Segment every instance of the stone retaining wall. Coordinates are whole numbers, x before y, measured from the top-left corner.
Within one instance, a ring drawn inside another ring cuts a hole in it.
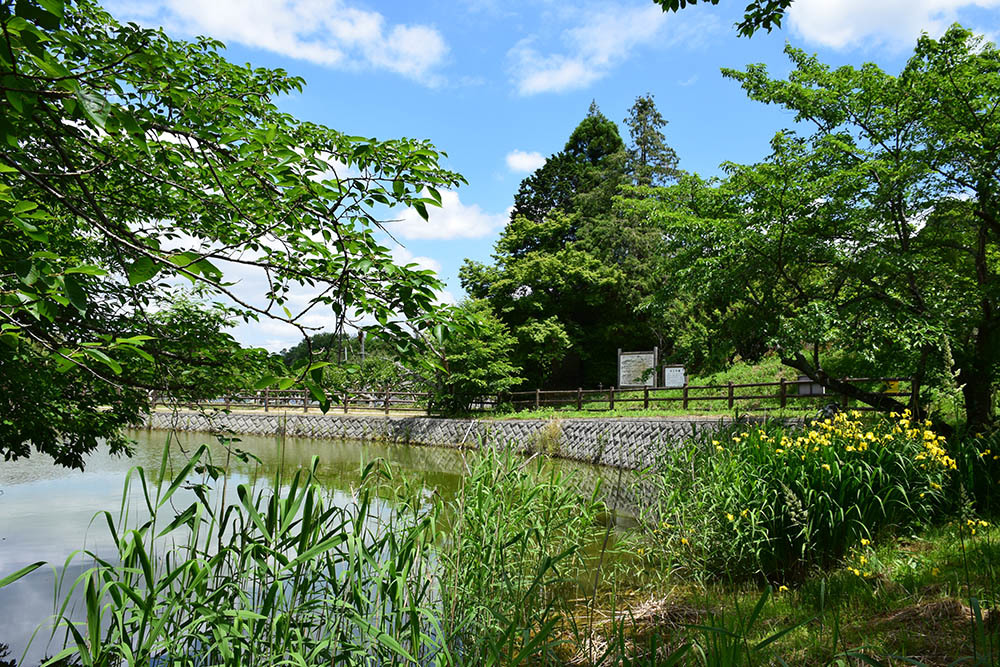
[[[641,469],[654,463],[658,455],[691,437],[715,431],[733,420],[686,418],[567,419],[563,420],[524,419],[496,420],[448,419],[424,417],[405,417],[310,415],[291,413],[219,413],[212,415],[194,412],[154,412],[148,419],[147,428],[210,432],[225,432],[262,435],[283,435],[295,437],[374,440],[404,444],[456,447],[475,447],[483,443],[493,446],[512,446],[521,451],[539,451],[553,456],[606,466]]]

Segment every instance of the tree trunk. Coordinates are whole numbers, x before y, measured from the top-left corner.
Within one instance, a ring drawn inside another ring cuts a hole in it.
[[[958,381],[962,386],[962,391],[965,403],[966,417],[966,422],[969,428],[975,431],[981,430],[993,424],[995,417],[993,398],[992,378],[986,367],[985,360],[968,358],[959,370]]]

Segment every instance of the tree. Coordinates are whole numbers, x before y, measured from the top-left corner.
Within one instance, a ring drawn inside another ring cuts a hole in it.
[[[485,301],[475,300],[461,303],[455,313],[455,317],[464,318],[467,326],[458,328],[443,340],[439,355],[440,370],[431,406],[447,414],[458,414],[467,413],[475,403],[485,398],[492,398],[507,391],[521,381],[519,374],[521,369],[512,363],[511,354],[515,340],[501,320],[497,318]]]
[[[610,205],[610,199],[621,180],[624,163],[624,145],[616,125],[601,112],[593,101],[586,116],[572,132],[563,150],[551,156],[542,167],[523,180],[515,197],[511,217],[512,221],[521,216],[535,223],[541,223],[554,211],[569,213],[579,211],[589,216],[606,213]]]
[[[891,76],[873,65],[832,69],[794,48],[785,49],[795,68],[787,80],[771,79],[762,65],[723,73],[741,83],[752,99],[782,105],[816,128],[809,137],[782,131],[772,141],[772,154],[759,165],[726,165],[729,176],[721,196],[730,199],[729,213],[709,219],[690,210],[659,208],[674,250],[688,259],[686,273],[692,294],[716,295],[727,291],[738,298],[744,331],[768,341],[782,353],[783,361],[821,384],[882,409],[905,407],[890,397],[842,383],[824,369],[819,352],[828,348],[846,349],[886,367],[905,369],[920,385],[957,376],[963,392],[968,424],[978,428],[994,422],[993,399],[1000,367],[1000,282],[997,259],[1000,248],[1000,117],[1000,52],[992,45],[955,25],[939,41],[924,36],[900,76]]]
[[[736,25],[739,35],[750,38],[759,30],[763,29],[770,33],[774,27],[780,28],[785,14],[795,0],[753,0],[746,6],[743,20]],[[657,4],[662,7],[664,11],[671,11],[676,12],[689,6],[697,4],[698,0],[652,0]],[[715,5],[719,4],[719,0],[702,0]]]
[[[182,293],[167,309],[150,314],[137,313],[144,321],[139,326],[152,335],[141,348],[152,357],[152,362],[139,358],[131,359],[124,363],[123,373],[131,382],[152,387],[158,383],[171,388],[169,396],[182,402],[197,402],[234,394],[253,386],[262,378],[274,371],[277,361],[264,349],[243,347],[226,330],[231,327],[238,312],[219,303],[208,303]]]
[[[659,186],[665,185],[679,176],[678,166],[678,157],[675,151],[666,144],[661,128],[665,127],[667,123],[656,107],[652,94],[637,97],[624,122],[629,131],[631,145],[628,150],[627,172],[632,178],[635,185],[644,186],[654,185]]]
[[[615,195],[626,181],[627,154],[617,126],[592,103],[586,116],[571,133],[564,148],[522,183],[511,219],[496,244],[493,266],[467,261],[459,274],[464,288],[472,297],[488,300],[494,311],[509,326],[517,341],[513,357],[527,379],[539,385],[579,387],[615,382],[615,350],[622,345],[650,347],[656,344],[646,316],[635,311],[639,295],[647,293],[655,277],[643,264],[656,257],[659,230],[624,228],[612,209]],[[643,145],[666,147],[657,125],[646,132]],[[648,110],[655,112],[655,106],[647,105],[643,113],[655,122]],[[658,158],[647,152],[650,163]]]
[[[282,71],[234,65],[223,58],[220,43],[204,37],[192,43],[173,40],[161,31],[120,24],[90,1],[28,0],[0,5],[3,34],[0,46],[0,217],[0,383],[11,387],[25,373],[48,383],[36,394],[61,414],[40,435],[32,405],[5,412],[0,449],[7,457],[27,455],[26,443],[76,466],[101,437],[119,450],[118,427],[135,422],[146,407],[145,390],[183,391],[183,372],[146,377],[128,364],[135,359],[168,365],[201,361],[175,359],[150,341],[162,333],[145,314],[170,304],[179,282],[188,281],[243,320],[271,319],[308,331],[303,317],[322,308],[332,312],[343,324],[369,314],[379,319],[381,334],[411,346],[410,326],[431,326],[445,316],[435,305],[436,277],[413,266],[397,266],[377,237],[381,215],[394,206],[411,206],[426,218],[426,206],[440,204],[439,188],[456,186],[462,177],[438,166],[439,153],[426,141],[406,139],[384,141],[348,136],[324,126],[299,121],[275,108],[274,97],[301,90],[303,81]],[[262,301],[244,299],[228,277],[255,271],[268,285]],[[305,301],[290,301],[292,289],[308,293]],[[304,382],[322,399],[322,391],[303,374]]]

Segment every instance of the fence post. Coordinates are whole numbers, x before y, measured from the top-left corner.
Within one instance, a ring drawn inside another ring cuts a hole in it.
[[[614,409],[615,392],[615,388],[611,387],[609,390],[609,411],[613,411]]]
[[[644,386],[644,409],[647,410],[649,409],[649,390],[648,386]]]
[[[303,405],[303,412],[308,414],[308,409],[310,400],[310,396],[308,390],[301,390],[302,399]]]
[[[388,416],[390,411],[390,391],[386,389],[385,394],[384,406],[385,410],[385,415]]]
[[[783,378],[781,378],[780,383],[780,406],[782,409],[786,408],[787,400],[787,393],[786,380]]]
[[[842,402],[842,407],[845,411],[848,408],[849,404],[849,399],[846,393],[841,395],[843,396],[841,398]],[[846,382],[847,378],[845,377],[846,378],[842,378],[842,381]]]
[[[535,405],[536,411],[540,406],[540,389],[536,388],[535,397]]]
[[[231,405],[232,395],[227,393],[226,397],[225,398],[225,408],[228,412],[231,408]]]
[[[346,389],[343,393],[343,413],[346,414],[348,413],[348,401],[349,395]]]
[[[268,413],[269,407],[269,399],[270,389],[265,387],[264,392],[264,411]]]
[[[733,383],[731,380],[728,384],[728,405],[729,409],[734,409],[734,390]]]
[[[582,411],[582,388],[578,388],[577,395],[577,409],[578,411]]]
[[[689,389],[688,384],[686,381],[682,390],[682,405],[684,410],[687,410],[689,406]]]

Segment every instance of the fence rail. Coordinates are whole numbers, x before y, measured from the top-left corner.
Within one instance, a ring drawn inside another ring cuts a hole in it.
[[[551,408],[591,412],[677,408],[692,412],[717,411],[720,402],[730,411],[740,406],[749,409],[787,408],[794,402],[805,408],[814,407],[817,402],[837,402],[845,409],[851,403],[846,395],[813,392],[814,382],[807,380],[780,380],[771,382],[691,385],[675,388],[626,388],[520,391],[482,397],[473,407],[474,412],[492,411],[503,405],[511,405],[515,411]],[[266,389],[193,402],[183,402],[153,392],[152,405],[192,405],[238,410],[294,410],[306,413],[321,407],[308,391]],[[349,412],[427,414],[431,395],[427,392],[382,390],[368,391],[353,390],[330,393],[330,412]],[[841,381],[889,396],[913,399],[911,378],[902,377],[880,377],[876,378],[842,378]],[[864,406],[853,406],[860,410],[871,409]]]
[[[679,403],[682,410],[711,411],[718,402],[725,402],[727,408],[731,410],[748,402],[768,402],[774,405],[759,405],[755,407],[787,408],[791,402],[809,401],[814,404],[818,399],[828,403],[836,401],[845,409],[851,401],[846,395],[814,392],[811,388],[819,386],[810,380],[783,380],[752,383],[733,383],[710,385],[687,385],[675,388],[614,388],[591,390],[541,390],[512,392],[506,396],[516,411],[553,407],[597,412],[621,409],[656,409],[673,407]],[[911,378],[903,377],[853,378],[847,377],[839,381],[858,386],[868,385],[869,390],[877,390],[881,384],[885,389],[878,392],[883,395],[913,399]],[[900,387],[903,383],[909,385],[905,391]],[[871,408],[854,406],[862,411]],[[804,393],[801,388],[810,388]]]
[[[172,406],[180,404],[195,407],[210,407],[234,410],[262,410],[266,412],[274,410],[295,410],[307,413],[311,410],[319,411],[322,405],[306,390],[286,390],[264,389],[197,401],[179,401],[169,396],[154,392],[151,397],[152,406]],[[427,392],[380,390],[365,391],[352,389],[351,391],[329,392],[330,412],[368,412],[426,414],[431,394]],[[496,410],[497,396],[482,398],[473,408],[477,411]]]

